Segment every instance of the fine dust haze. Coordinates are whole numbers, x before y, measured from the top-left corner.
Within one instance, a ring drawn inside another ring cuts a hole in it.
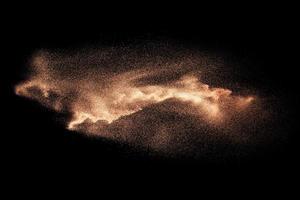
[[[170,45],[152,44],[134,46],[87,48],[78,51],[46,50],[40,50],[33,55],[30,61],[27,78],[15,87],[15,93],[39,102],[43,105],[58,112],[69,114],[70,118],[65,119],[65,127],[71,131],[85,134],[89,137],[98,137],[154,151],[170,154],[182,154],[196,155],[205,154],[216,145],[248,145],[257,143],[263,132],[258,132],[269,117],[266,110],[264,110],[261,98],[254,92],[249,93],[247,88],[227,88],[231,85],[237,84],[230,75],[230,67],[222,63],[222,59],[196,50]]]

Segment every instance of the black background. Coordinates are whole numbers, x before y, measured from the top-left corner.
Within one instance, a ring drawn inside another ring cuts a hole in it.
[[[39,2],[39,3],[10,5],[3,14],[4,23],[2,27],[4,50],[1,68],[1,93],[5,95],[2,110],[4,119],[2,122],[5,128],[1,132],[6,164],[11,176],[18,179],[22,177],[23,182],[37,176],[71,177],[76,179],[80,176],[100,176],[99,182],[104,178],[113,181],[115,177],[122,178],[125,183],[138,179],[145,181],[162,178],[177,183],[189,182],[190,179],[209,180],[213,177],[223,177],[223,183],[253,180],[255,184],[264,187],[265,182],[260,182],[261,178],[274,183],[279,187],[296,176],[297,162],[296,117],[295,112],[299,100],[297,87],[298,77],[296,15],[293,6],[266,4],[224,4],[217,3],[210,5],[202,3],[186,5],[169,2],[164,4],[152,2],[136,3],[121,3],[82,5],[71,2],[67,4]],[[70,49],[98,43],[113,44],[121,44],[133,40],[151,40],[166,38],[182,43],[203,47],[212,51],[225,53],[242,64],[246,73],[242,80],[270,94],[277,96],[282,104],[283,121],[288,139],[280,148],[270,146],[249,158],[218,164],[213,164],[198,160],[178,160],[149,156],[135,151],[129,147],[101,140],[93,140],[66,131],[63,125],[56,122],[57,114],[44,108],[37,103],[14,95],[13,90],[14,85],[24,78],[28,60],[33,52],[42,48],[49,49]]]

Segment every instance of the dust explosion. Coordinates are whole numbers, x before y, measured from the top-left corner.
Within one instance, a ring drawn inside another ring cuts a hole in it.
[[[240,135],[239,131],[243,132],[243,127],[255,124],[252,117],[258,97],[254,95],[238,95],[229,89],[218,87],[212,87],[201,81],[207,70],[213,71],[214,60],[190,51],[159,48],[126,48],[105,48],[94,50],[71,53],[59,52],[41,51],[33,55],[30,66],[29,78],[15,87],[15,94],[33,99],[58,112],[70,113],[71,118],[66,120],[66,129],[85,133],[89,135],[102,137],[143,147],[167,151],[184,151],[194,145],[205,144],[211,138],[216,141],[225,140],[240,142],[247,138],[244,133]]]

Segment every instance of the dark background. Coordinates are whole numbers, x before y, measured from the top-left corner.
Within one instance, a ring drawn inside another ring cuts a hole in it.
[[[200,179],[214,177],[226,177],[224,182],[233,178],[246,181],[252,179],[258,184],[264,185],[259,178],[287,183],[289,178],[296,176],[298,154],[297,153],[296,127],[297,119],[295,112],[299,101],[298,88],[298,43],[296,14],[292,6],[268,4],[222,4],[218,3],[211,5],[200,3],[186,6],[170,2],[165,4],[152,2],[126,4],[117,2],[113,5],[81,5],[73,3],[59,4],[39,3],[9,5],[2,18],[4,21],[2,26],[4,50],[1,67],[1,97],[4,93],[2,109],[4,128],[1,132],[5,162],[8,169],[13,171],[12,176],[31,178],[38,173],[51,177],[53,173],[59,177],[67,175],[73,178],[83,174],[93,175],[98,174],[102,177],[125,176],[127,181],[136,178],[146,179],[156,177],[163,177],[180,182],[176,177],[180,177],[187,181],[191,178]],[[275,95],[281,101],[282,125],[288,137],[287,141],[279,146],[269,146],[246,158],[233,160],[220,164],[207,163],[203,160],[185,160],[164,158],[157,156],[150,156],[126,146],[100,140],[93,140],[66,131],[63,125],[57,122],[58,115],[35,102],[14,95],[13,90],[14,85],[24,78],[28,60],[34,51],[41,49],[78,48],[92,44],[125,44],[133,40],[154,40],[163,38],[225,54],[233,62],[239,62],[245,72],[240,80],[262,89],[265,94]]]

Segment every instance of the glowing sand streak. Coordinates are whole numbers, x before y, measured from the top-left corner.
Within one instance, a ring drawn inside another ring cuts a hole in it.
[[[143,109],[146,106],[164,101],[168,99],[174,98],[184,102],[192,103],[194,106],[198,107],[199,111],[205,112],[207,117],[209,120],[222,117],[222,114],[220,110],[220,102],[225,101],[236,101],[237,106],[243,107],[248,105],[253,99],[253,97],[238,97],[232,96],[230,90],[219,88],[209,88],[209,86],[198,81],[197,77],[191,76],[185,76],[180,80],[175,82],[168,86],[150,86],[138,87],[125,80],[119,80],[119,83],[112,88],[110,90],[106,97],[102,98],[96,94],[92,93],[89,97],[89,110],[82,105],[86,103],[79,99],[77,103],[75,103],[72,111],[73,113],[73,119],[69,122],[68,127],[70,129],[76,129],[76,126],[88,119],[95,123],[99,120],[103,120],[110,123],[118,119],[123,116],[129,115]],[[42,96],[38,100],[43,102],[42,98],[49,99],[49,91],[53,89],[53,86],[47,84],[40,80],[40,81],[33,80],[16,87],[16,94],[36,98],[30,94],[30,88],[35,87],[42,92]],[[53,104],[52,107],[56,110],[59,108]]]

